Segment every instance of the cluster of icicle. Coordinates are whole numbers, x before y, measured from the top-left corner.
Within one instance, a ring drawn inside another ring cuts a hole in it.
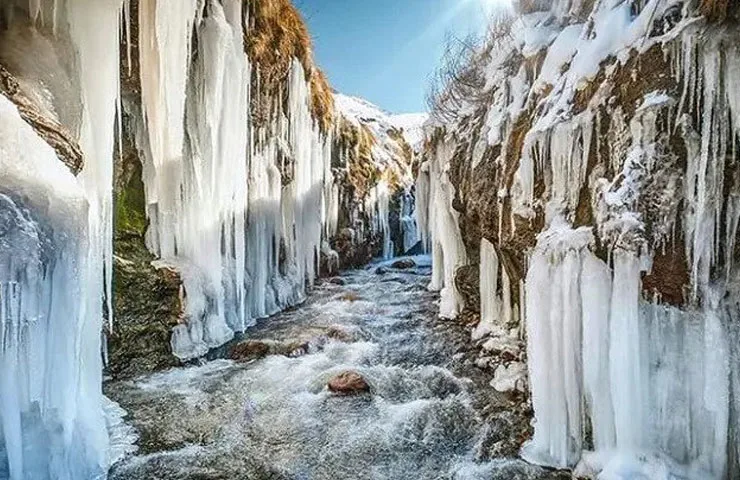
[[[146,131],[137,142],[144,147],[144,179],[150,226],[147,236],[148,247],[167,264],[181,271],[186,295],[186,322],[175,328],[172,343],[174,354],[183,359],[195,358],[224,343],[259,319],[304,300],[306,283],[311,284],[317,276],[316,266],[323,239],[333,234],[337,224],[338,194],[331,170],[331,137],[321,133],[310,113],[310,94],[302,64],[295,60],[288,77],[287,110],[278,112],[268,129],[253,127],[249,113],[251,66],[244,48],[244,27],[250,20],[243,17],[242,0],[206,1],[191,0],[183,2],[145,0],[140,3],[140,62]],[[284,186],[276,158],[284,159],[288,168],[294,168],[294,181]],[[191,45],[197,43],[197,55],[191,57]]]
[[[86,163],[77,179],[65,168],[53,149],[22,119],[14,105],[0,94],[0,283],[0,477],[15,480],[103,478],[109,466],[108,436],[103,408],[101,341],[105,300],[109,314],[111,294],[112,182],[116,112],[119,88],[118,38],[121,0],[29,1],[5,2],[6,16],[13,20],[8,29],[38,29],[28,47],[46,41],[58,48],[28,54],[22,61],[43,63],[51,55],[67,56],[62,60],[77,66],[71,83],[76,89],[74,99],[55,97],[54,83],[34,84],[35,78],[23,78],[25,86],[49,104],[51,115],[63,114],[60,105],[81,100],[83,107],[76,119],[77,135]]]
[[[532,219],[537,207],[545,210],[546,224],[531,255],[519,305],[526,325],[529,373],[535,417],[535,436],[521,452],[531,462],[562,468],[575,467],[579,475],[605,479],[650,478],[726,479],[740,477],[740,350],[738,346],[738,272],[734,260],[740,215],[740,185],[736,178],[724,178],[729,166],[740,163],[740,43],[737,31],[708,27],[687,15],[667,35],[649,37],[655,19],[683,7],[678,1],[645,1],[635,13],[628,2],[598,1],[588,23],[555,28],[549,17],[568,18],[581,2],[555,1],[551,9],[517,21],[523,31],[518,54],[528,56],[550,45],[540,72],[508,70],[507,53],[492,61],[487,77],[507,86],[489,109],[482,137],[506,150],[514,119],[522,112],[529,91],[546,96],[527,136],[511,190],[499,192],[499,200],[511,196],[512,215]],[[608,56],[625,62],[632,47],[640,53],[660,43],[683,90],[677,99],[660,92],[647,93],[630,118],[619,105],[611,105],[609,157],[616,179],[606,179],[598,168],[587,177],[588,160],[596,156],[600,165],[603,151],[590,152],[592,136],[601,133],[597,106],[607,103],[611,94],[599,91],[587,108],[575,115],[569,113],[576,90],[584,78],[593,78]],[[456,141],[449,135],[428,152],[417,181],[418,220],[424,245],[433,249],[434,264],[433,288],[442,289],[441,316],[455,315],[462,305],[454,284],[454,270],[466,262],[455,211],[451,204],[454,191],[447,174]],[[660,305],[660,299],[642,299],[641,275],[650,271],[653,253],[672,246],[677,233],[685,240],[692,292],[686,309]],[[516,322],[506,269],[500,268],[495,248],[484,239],[481,249],[481,323],[473,336],[479,338]],[[584,187],[593,195],[594,227],[575,228],[572,221]],[[669,157],[664,146],[669,131],[682,135],[687,150],[685,167]],[[608,252],[608,263],[595,256],[596,239]],[[649,194],[650,229],[640,213]],[[544,179],[545,192],[538,198],[535,194],[535,179]]]
[[[394,253],[394,244],[391,237],[390,218],[390,211],[391,191],[386,181],[380,181],[376,186],[372,187],[365,201],[365,211],[369,213],[371,220],[372,233],[383,238],[382,255],[384,259],[389,259],[393,257]]]
[[[429,159],[421,165],[416,185],[416,198],[417,202],[416,217],[423,246],[431,252],[433,261],[432,278],[429,289],[435,291],[440,291],[440,317],[445,318],[454,318],[463,310],[464,302],[455,284],[455,271],[467,263],[466,252],[458,224],[459,213],[453,208],[454,189],[446,170],[454,152],[454,143],[445,141],[440,143],[431,154]]]
[[[534,462],[561,467],[578,465],[577,473],[602,478],[627,478],[638,473],[650,478],[725,479],[739,475],[737,436],[740,431],[740,393],[737,336],[737,295],[733,259],[738,226],[738,186],[735,180],[730,181],[729,195],[725,195],[727,162],[740,162],[740,96],[736,87],[740,77],[740,52],[736,35],[702,38],[701,32],[688,29],[665,50],[674,59],[676,79],[684,86],[678,102],[661,94],[647,95],[628,124],[630,141],[623,157],[619,155],[619,138],[613,144],[613,158],[625,158],[618,182],[595,181],[596,230],[602,242],[610,247],[611,268],[592,253],[593,239],[585,228],[574,230],[555,211],[574,211],[577,199],[572,196],[586,183],[585,172],[592,119],[585,113],[537,137],[538,161],[549,170],[548,229],[540,235],[526,278],[526,320],[530,377],[536,421],[534,438],[523,450],[524,457]],[[688,311],[641,301],[641,274],[650,270],[652,252],[673,233],[679,203],[674,196],[685,200],[682,219],[694,304]],[[683,192],[674,191],[681,181],[666,175],[664,199],[657,203],[666,225],[654,226],[652,244],[644,239],[645,229],[636,207],[646,178],[664,175],[656,119],[658,112],[673,120],[688,146]],[[586,418],[590,425],[593,453],[585,453]],[[528,187],[531,196],[531,173],[520,178]],[[523,165],[533,166],[532,157],[525,156]]]

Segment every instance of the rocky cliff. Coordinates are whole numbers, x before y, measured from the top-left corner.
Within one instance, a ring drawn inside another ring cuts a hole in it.
[[[739,44],[738,6],[732,1],[576,1],[535,2],[521,0],[513,17],[494,20],[485,41],[475,48],[461,47],[455,61],[447,61],[437,91],[417,186],[421,232],[434,257],[433,288],[441,290],[441,316],[460,317],[475,326],[473,335],[495,371],[494,387],[531,392],[535,421],[535,436],[521,451],[527,460],[557,467],[576,467],[583,475],[616,474],[630,468],[648,476],[658,467],[692,478],[734,478],[738,473],[738,368],[737,319],[738,149],[740,145]],[[614,456],[613,452],[642,452],[643,458]]]
[[[0,6],[0,296],[1,343],[0,360],[0,478],[99,478],[117,456],[105,428],[121,424],[103,412],[102,382],[103,358],[111,376],[130,376],[198,358],[273,313],[303,301],[318,276],[381,254],[393,227],[390,202],[410,189],[408,148],[400,129],[394,130],[393,151],[375,147],[377,134],[343,117],[334,106],[334,93],[314,62],[308,32],[296,8],[287,0],[35,0],[4,0]],[[348,235],[351,241],[345,252],[340,246]]]
[[[117,326],[112,333],[111,368],[129,371],[137,356],[149,364],[166,365],[177,361],[169,353],[167,339],[172,326],[182,334],[184,349],[177,354],[184,359],[195,357],[231,338],[229,331],[241,331],[253,321],[299,301],[304,297],[304,277],[309,285],[318,274],[333,274],[338,268],[363,264],[381,253],[390,233],[389,203],[410,185],[405,141],[399,136],[389,145],[375,150],[376,134],[347,119],[334,105],[334,94],[313,59],[309,33],[294,6],[288,1],[269,0],[246,3],[241,7],[245,25],[230,24],[234,12],[210,4],[192,6],[179,34],[188,46],[179,58],[146,66],[152,58],[139,47],[139,40],[159,38],[158,25],[146,25],[150,32],[142,32],[143,23],[163,7],[150,5],[151,13],[142,12],[143,3],[133,1],[121,49],[124,117],[123,152],[116,184],[116,215]],[[169,172],[152,157],[155,148],[171,148],[162,137],[160,146],[152,145],[152,138],[168,134],[152,118],[171,112],[152,112],[177,98],[147,104],[149,97],[157,93],[141,81],[167,74],[179,74],[184,96],[184,130],[168,141],[178,145],[185,139],[185,171]],[[217,40],[234,42],[233,57],[218,58],[206,43],[229,23],[238,37]],[[222,332],[193,342],[192,324],[202,322],[216,310]],[[211,212],[229,217],[214,234],[211,243],[193,237]],[[220,267],[211,262],[212,246],[224,244],[224,230],[236,227],[237,233],[230,232],[233,253],[225,256]],[[212,98],[190,102],[211,92],[212,71],[225,68],[230,72]],[[171,195],[179,189],[194,189],[191,194],[198,201],[190,206]],[[179,299],[172,296],[171,277],[189,271],[180,288]],[[161,212],[163,207],[182,216],[193,215],[189,225]],[[216,307],[191,309],[194,297]],[[227,103],[238,101],[241,94],[242,110],[227,111]],[[246,157],[231,149],[230,141],[240,141]],[[180,231],[182,237],[163,242],[162,237]],[[190,125],[198,121],[194,115],[209,117],[203,125]],[[162,286],[140,291],[139,283]],[[223,123],[242,124],[242,132]],[[234,295],[218,306],[221,295]],[[237,182],[224,186],[226,175]],[[152,263],[156,256],[169,261]],[[156,180],[158,167],[165,176]],[[381,154],[393,159],[388,165]],[[203,168],[200,162],[215,162]],[[173,174],[181,179],[171,184]],[[199,134],[205,143],[195,142]]]

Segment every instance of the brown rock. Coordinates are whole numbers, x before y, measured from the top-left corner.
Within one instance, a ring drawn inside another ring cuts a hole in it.
[[[331,378],[328,383],[328,389],[332,392],[341,395],[354,395],[370,392],[370,386],[360,374],[354,371],[345,371]]]
[[[248,340],[238,344],[232,348],[230,357],[234,360],[242,362],[246,362],[258,359],[263,358],[270,353],[270,346],[264,342],[256,340]]]
[[[330,326],[326,333],[327,337],[334,340],[345,343],[351,343],[356,340],[355,335],[351,332],[340,326]]]
[[[401,259],[394,262],[391,266],[392,268],[397,269],[410,269],[416,267],[416,262],[411,259],[407,258],[405,259]]]

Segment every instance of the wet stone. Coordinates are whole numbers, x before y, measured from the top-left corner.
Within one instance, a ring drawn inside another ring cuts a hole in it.
[[[391,266],[392,268],[397,269],[405,270],[406,269],[410,269],[416,267],[416,263],[414,260],[406,258],[407,259],[401,259],[394,262]]]
[[[329,390],[334,393],[341,395],[355,395],[370,392],[370,387],[369,385],[362,375],[354,371],[345,371],[331,378],[327,385]]]

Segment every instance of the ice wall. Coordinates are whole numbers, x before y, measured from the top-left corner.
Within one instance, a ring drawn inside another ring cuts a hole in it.
[[[0,231],[0,362],[2,371],[1,408],[0,477],[14,479],[65,479],[100,478],[109,468],[107,424],[103,410],[101,340],[104,316],[111,320],[112,226],[112,178],[119,75],[118,58],[121,0],[48,1],[6,3],[7,35],[30,35],[38,40],[24,44],[14,37],[5,53],[19,73],[24,94],[39,104],[41,111],[56,120],[64,121],[83,150],[84,165],[77,179],[66,169],[53,149],[28,126],[8,99],[0,96],[0,213],[5,220]],[[37,63],[59,69],[40,73]],[[46,44],[55,46],[36,53],[35,49]]]
[[[612,267],[608,266],[590,251],[594,239],[589,228],[573,230],[563,224],[540,235],[528,272],[526,303],[530,378],[535,416],[535,436],[521,451],[524,458],[535,463],[565,468],[577,465],[576,474],[604,478],[632,478],[636,475],[652,478],[723,479],[727,474],[727,441],[733,428],[730,424],[730,377],[728,336],[731,319],[724,308],[716,304],[699,311],[682,311],[675,308],[643,303],[640,299],[640,275],[644,265],[633,252],[614,251]],[[590,424],[593,453],[586,452],[586,421]]]
[[[64,166],[51,148],[23,121],[14,105],[0,94],[0,226],[0,416],[0,477],[15,480],[73,479],[96,478],[107,472],[107,436],[102,408],[101,347],[102,310],[100,305],[103,265],[92,255],[88,232],[90,217],[94,211],[85,188]]]
[[[252,85],[252,68],[244,47],[244,13],[241,1],[174,2],[149,0],[140,11],[140,44],[148,46],[140,50],[143,102],[148,129],[139,145],[149,145],[143,167],[150,226],[148,233],[148,245],[165,263],[176,267],[182,273],[186,297],[186,321],[175,328],[172,342],[174,354],[183,359],[194,358],[224,343],[259,319],[304,300],[306,287],[317,278],[316,266],[322,240],[337,229],[338,195],[331,168],[331,137],[320,132],[310,112],[310,91],[302,64],[294,60],[286,82],[285,98],[268,127],[256,127],[249,114]],[[387,232],[388,198],[378,191],[379,229]],[[196,55],[189,54],[192,44],[198,45]],[[287,170],[292,181],[283,182]]]

